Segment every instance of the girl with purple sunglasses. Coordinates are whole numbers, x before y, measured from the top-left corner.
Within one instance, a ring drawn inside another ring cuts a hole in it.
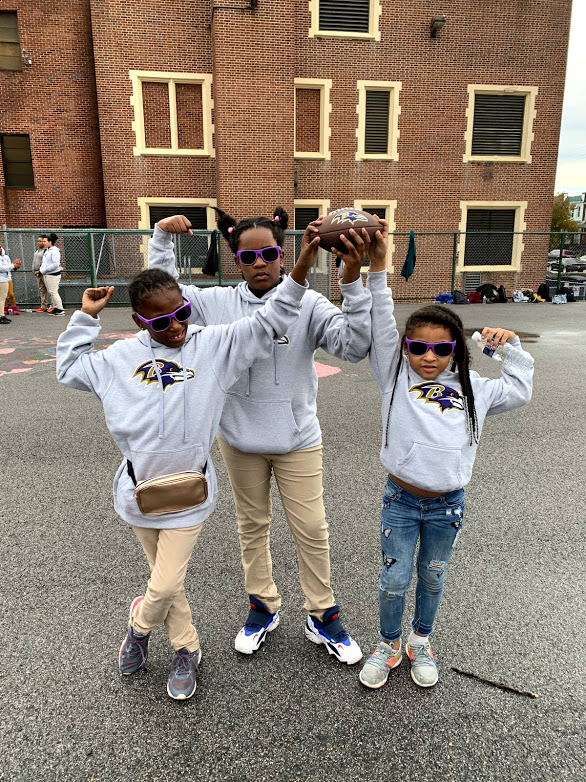
[[[184,588],[187,567],[203,523],[213,512],[218,494],[216,475],[210,453],[229,389],[257,358],[268,357],[279,340],[298,317],[307,287],[306,274],[317,258],[317,241],[306,245],[295,267],[274,296],[249,315],[226,325],[188,326],[192,308],[172,276],[159,269],[143,270],[127,287],[135,323],[141,329],[135,338],[119,340],[106,350],[93,352],[92,347],[100,332],[99,315],[114,294],[113,286],[85,290],[80,311],[75,312],[57,344],[57,377],[60,382],[75,389],[93,392],[103,406],[106,423],[123,456],[114,480],[114,507],[122,519],[129,524],[144,550],[151,572],[146,591],[131,602],[127,632],[119,650],[119,670],[127,677],[146,667],[151,631],[163,622],[175,653],[167,683],[168,696],[183,701],[194,695],[202,652]],[[141,491],[158,480],[172,481],[172,489],[163,496],[150,494],[149,506],[141,504]],[[199,488],[178,498],[177,487],[188,481]]]
[[[415,553],[418,545],[415,611],[405,649],[410,661],[411,678],[420,687],[431,687],[438,681],[438,669],[429,643],[442,593],[445,573],[461,531],[464,512],[464,487],[469,481],[485,417],[517,408],[530,401],[532,389],[533,359],[522,350],[518,336],[502,328],[484,328],[482,335],[493,348],[511,345],[504,354],[500,379],[484,378],[472,370],[462,321],[451,308],[435,305],[421,307],[408,318],[403,337],[399,334],[393,312],[394,306],[385,268],[386,231],[381,231],[372,247],[366,235],[364,239],[371,263],[366,284],[372,295],[372,343],[370,351],[370,368],[382,392],[382,444],[380,459],[388,475],[382,503],[380,533],[382,562],[379,585],[380,642],[361,670],[360,682],[368,688],[380,688],[387,682],[390,671],[402,661],[401,640],[405,595],[413,575]]]
[[[234,648],[241,654],[254,654],[280,622],[281,596],[274,581],[270,548],[271,482],[276,481],[287,523],[296,544],[299,563],[299,579],[305,598],[304,636],[342,664],[355,664],[363,657],[359,645],[344,628],[330,579],[329,535],[323,499],[322,437],[316,409],[317,383],[314,355],[318,347],[338,358],[356,362],[366,357],[370,344],[370,294],[362,283],[360,268],[364,261],[363,252],[354,249],[345,263],[341,284],[344,301],[342,310],[317,291],[309,291],[303,301],[300,318],[274,346],[271,356],[260,358],[230,389],[220,424],[218,442],[227,469],[235,503],[245,587],[249,604],[248,615],[235,637]],[[229,322],[258,309],[275,296],[286,280],[284,244],[289,215],[278,206],[271,217],[259,216],[237,220],[218,208],[218,227],[234,256],[234,261],[244,280],[236,286],[199,289],[194,286],[181,286],[182,293],[192,304],[191,322],[202,324]],[[149,243],[149,266],[164,269],[177,277],[172,233],[190,233],[190,221],[179,214],[159,222]],[[308,226],[301,243],[301,252],[316,236],[318,220]]]

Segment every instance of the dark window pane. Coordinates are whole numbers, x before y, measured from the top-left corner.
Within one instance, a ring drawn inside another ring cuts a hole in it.
[[[521,154],[525,106],[525,95],[499,95],[475,94],[472,151],[472,155],[492,155],[517,156]]]
[[[294,212],[294,220],[295,230],[305,230],[309,223],[315,220],[319,217],[319,207],[297,207]]]
[[[466,230],[464,266],[511,265],[514,233],[515,210],[499,209],[468,209]]]
[[[319,7],[319,31],[356,32],[369,33],[369,20],[370,0],[320,0]]]
[[[0,70],[16,70],[20,71],[23,67],[19,36],[18,23],[17,14],[12,12],[0,12]]]
[[[8,189],[12,187],[17,188],[34,187],[34,182],[32,160],[30,146],[30,139],[28,135],[2,135],[0,138],[0,144],[4,171],[5,185]]]

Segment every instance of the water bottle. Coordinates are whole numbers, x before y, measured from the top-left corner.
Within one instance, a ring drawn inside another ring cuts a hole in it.
[[[532,356],[525,352],[519,349],[514,347],[508,342],[502,347],[493,348],[487,344],[487,340],[482,338],[481,334],[476,330],[472,335],[472,339],[483,353],[494,360],[501,361],[506,357],[506,361],[509,366],[513,366],[520,370],[528,371],[533,368],[534,361]]]

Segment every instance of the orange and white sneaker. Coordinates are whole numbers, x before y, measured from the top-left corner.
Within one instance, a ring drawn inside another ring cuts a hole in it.
[[[370,656],[360,672],[359,679],[364,686],[375,689],[381,687],[387,682],[390,671],[401,663],[402,659],[401,646],[396,650],[392,648],[392,644],[381,641]]]
[[[432,651],[429,642],[421,644],[413,644],[407,643],[405,649],[410,661],[411,669],[411,677],[416,684],[421,687],[432,687],[438,682],[438,668]]]

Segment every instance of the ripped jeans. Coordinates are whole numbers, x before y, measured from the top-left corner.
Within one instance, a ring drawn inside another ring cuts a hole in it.
[[[379,584],[380,633],[383,639],[391,642],[401,637],[402,617],[405,604],[405,594],[412,579],[415,553],[418,539],[417,576],[414,617],[412,621],[412,630],[424,636],[432,632],[443,589],[445,572],[461,530],[464,512],[464,490],[460,489],[432,498],[419,497],[399,486],[389,476],[385,489],[381,514],[381,538],[382,566]]]

